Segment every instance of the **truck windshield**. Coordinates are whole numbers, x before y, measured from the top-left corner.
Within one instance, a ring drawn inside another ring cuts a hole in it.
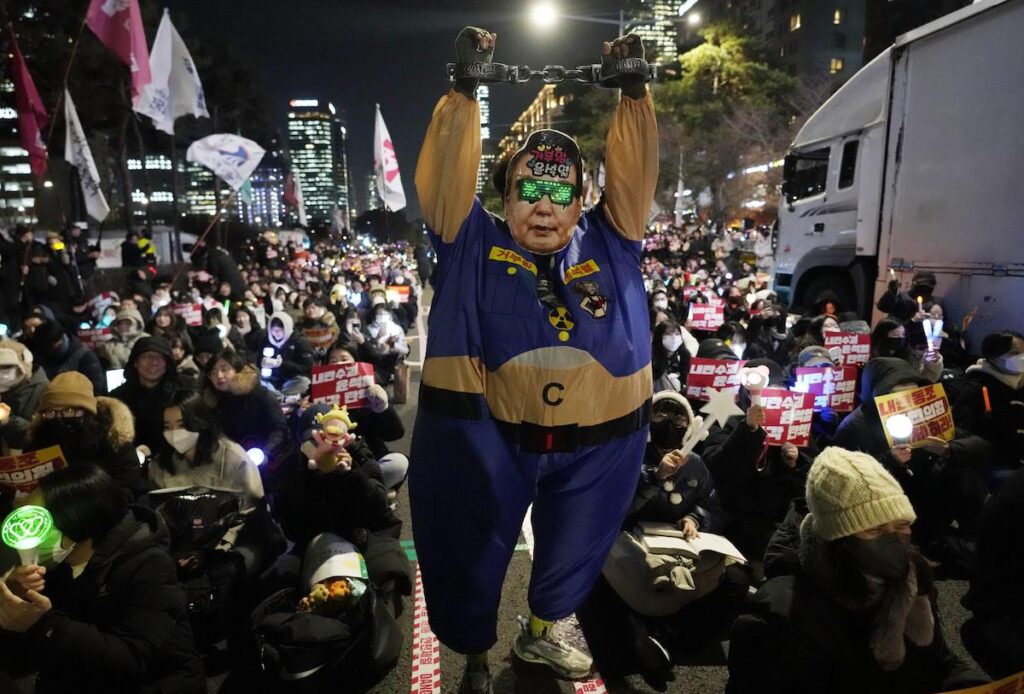
[[[791,202],[824,193],[826,186],[830,148],[827,147],[807,152],[789,154],[785,159],[783,188],[787,201]]]

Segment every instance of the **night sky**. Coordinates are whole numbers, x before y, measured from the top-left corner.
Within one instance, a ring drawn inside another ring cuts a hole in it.
[[[372,169],[374,104],[379,102],[395,146],[409,207],[405,212],[411,220],[419,215],[413,182],[416,157],[434,105],[446,89],[445,63],[454,61],[453,42],[462,26],[475,25],[498,33],[495,61],[538,68],[546,64],[575,65],[599,61],[601,41],[616,36],[616,26],[566,20],[545,32],[537,32],[527,20],[528,2],[519,3],[494,0],[291,0],[166,0],[174,20],[176,8],[186,11],[190,20],[182,38],[188,43],[191,35],[200,35],[207,40],[227,40],[242,54],[250,57],[261,72],[273,119],[283,132],[289,98],[318,98],[328,100],[347,115],[350,166],[359,206],[363,206],[362,177]],[[540,81],[517,86],[499,85],[492,88],[492,137],[498,140],[541,87]],[[622,0],[560,0],[559,7],[568,14],[615,17]],[[206,99],[214,105],[218,95],[209,93]]]

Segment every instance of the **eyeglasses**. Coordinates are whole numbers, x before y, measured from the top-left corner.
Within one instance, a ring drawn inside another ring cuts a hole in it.
[[[575,196],[576,189],[573,184],[557,181],[523,178],[518,181],[518,192],[520,200],[530,203],[539,202],[544,196],[548,196],[552,204],[565,205],[571,204]]]
[[[680,427],[686,427],[688,424],[688,417],[684,414],[672,414],[665,412],[654,412],[651,416],[651,422],[660,422],[671,419],[673,423]]]
[[[60,409],[51,409],[41,410],[40,414],[43,419],[51,420],[55,418],[74,418],[84,416],[84,410],[80,408],[62,408]]]

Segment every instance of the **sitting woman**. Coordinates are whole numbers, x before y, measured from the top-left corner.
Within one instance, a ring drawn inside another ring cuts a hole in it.
[[[185,597],[177,581],[175,565],[167,551],[167,533],[154,512],[141,507],[126,507],[121,489],[104,471],[91,465],[77,465],[55,472],[43,478],[28,502],[48,509],[61,539],[40,554],[48,555],[50,569],[34,565],[16,567],[0,586],[0,625],[4,630],[21,633],[23,644],[19,651],[38,660],[39,674],[35,688],[36,693],[179,692],[186,694],[206,692],[204,670],[190,633]]]
[[[655,392],[666,390],[677,392],[684,392],[691,358],[698,348],[696,341],[685,329],[673,320],[665,320],[654,327],[652,342],[652,366]],[[690,347],[686,344],[687,338],[692,342],[692,353]]]
[[[402,327],[395,321],[392,310],[385,304],[378,304],[369,312],[367,330],[369,335],[374,364],[381,377],[382,382],[386,384],[393,382],[396,366],[403,361],[410,351]]]

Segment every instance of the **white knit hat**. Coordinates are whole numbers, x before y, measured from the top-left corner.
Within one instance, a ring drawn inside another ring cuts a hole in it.
[[[806,486],[806,498],[813,520],[813,531],[825,541],[838,539],[887,523],[900,520],[912,522],[917,518],[910,501],[895,478],[873,456],[836,447],[830,447],[817,456],[809,470]]]

